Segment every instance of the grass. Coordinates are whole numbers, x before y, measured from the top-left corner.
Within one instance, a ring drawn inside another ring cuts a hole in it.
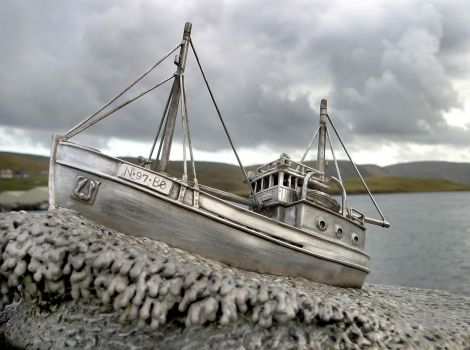
[[[49,157],[32,155],[7,152],[0,152],[0,169],[11,169],[15,172],[21,170],[25,170],[31,173],[40,173],[40,172],[48,169],[49,165]]]
[[[420,192],[464,191],[470,191],[470,186],[460,184],[446,180],[434,179],[426,179],[407,177],[366,177],[365,180],[370,189],[374,193]],[[220,172],[215,177],[213,172],[208,172],[199,177],[200,183],[213,187],[244,196],[248,195],[248,189],[246,185],[242,183],[238,176],[230,176],[224,177]],[[48,182],[47,175],[32,174],[27,178],[0,179],[0,192],[7,191],[22,191],[31,189],[38,186],[47,186]],[[344,179],[346,189],[349,194],[354,194],[367,193],[359,179]]]
[[[365,180],[373,193],[418,192],[459,191],[470,191],[470,186],[463,185],[452,181],[440,179],[428,179],[398,176],[375,176],[383,173],[372,166],[362,166],[366,176]],[[5,152],[0,152],[0,169],[11,168],[14,172],[25,169],[29,174],[29,178],[0,179],[0,191],[27,190],[39,186],[46,186],[48,181],[47,172],[50,158],[45,157]],[[247,195],[249,190],[246,184],[242,183],[243,175],[239,168],[235,165],[211,162],[196,162],[197,174],[200,183],[240,195]],[[362,193],[366,192],[358,178],[347,178],[344,183],[349,193]],[[171,162],[170,173],[178,176],[182,174],[183,165],[181,161]],[[246,170],[252,170],[257,166],[251,166]],[[344,171],[346,177],[352,172]],[[127,158],[130,162],[135,159]]]
[[[23,191],[31,189],[38,186],[47,186],[48,182],[48,178],[47,175],[31,175],[27,178],[0,179],[0,192],[7,191]]]
[[[0,152],[0,169],[10,169],[15,173],[22,170],[27,171],[30,177],[25,178],[0,179],[0,192],[7,191],[23,191],[31,189],[38,186],[47,186],[48,182],[48,177],[47,172],[49,165],[49,157],[31,155],[7,152]]]

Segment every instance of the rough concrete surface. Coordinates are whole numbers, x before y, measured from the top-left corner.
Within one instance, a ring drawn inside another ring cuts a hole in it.
[[[0,317],[3,346],[37,349],[96,349],[360,349],[365,348],[470,349],[470,298],[439,291],[366,284],[362,290],[338,288],[310,282],[304,279],[259,274],[236,269],[146,238],[128,236],[97,225],[70,211],[62,209],[44,213],[14,212],[0,215],[0,310],[4,310]]]

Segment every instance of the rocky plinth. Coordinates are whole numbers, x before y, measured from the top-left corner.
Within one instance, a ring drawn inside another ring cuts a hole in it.
[[[470,345],[470,298],[445,292],[366,284],[362,290],[339,288],[313,283],[304,279],[257,274],[233,268],[146,238],[128,236],[97,225],[67,210],[58,210],[47,213],[18,213],[0,214],[0,309],[4,310],[0,318],[5,343],[19,348],[58,349],[68,348],[151,349],[318,349],[407,348],[464,349]]]

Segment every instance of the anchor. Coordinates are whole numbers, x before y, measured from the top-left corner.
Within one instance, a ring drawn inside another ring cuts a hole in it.
[[[73,198],[86,202],[92,202],[96,194],[98,187],[99,186],[101,182],[95,180],[91,180],[83,176],[78,176],[77,179],[77,183],[74,190]],[[85,185],[89,184],[87,193],[81,191],[87,186]]]

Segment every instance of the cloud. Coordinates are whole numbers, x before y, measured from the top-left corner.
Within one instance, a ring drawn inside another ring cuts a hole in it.
[[[0,64],[0,126],[34,131],[27,136],[35,142],[50,143],[43,135],[66,130],[97,109],[148,67],[162,54],[175,46],[181,39],[183,23],[187,20],[193,21],[193,39],[226,122],[237,146],[270,149],[277,152],[285,148],[294,152],[307,144],[318,120],[318,106],[321,98],[328,98],[331,114],[348,143],[360,144],[366,142],[462,145],[470,146],[470,131],[448,124],[444,115],[451,110],[461,110],[464,103],[453,82],[469,70],[470,64],[461,57],[468,57],[470,50],[470,3],[463,1],[442,2],[400,1],[369,1],[357,3],[346,1],[250,1],[246,0],[186,2],[182,0],[171,2],[145,0],[133,1],[52,1],[30,3],[3,1],[0,6],[0,22],[2,53]],[[136,141],[151,141],[169,89],[148,96],[99,125],[90,132],[102,144],[105,137],[113,136]],[[201,151],[220,150],[229,147],[193,59],[189,57],[186,75],[193,143]],[[133,89],[129,96],[172,74],[174,67],[171,60],[139,88]]]

